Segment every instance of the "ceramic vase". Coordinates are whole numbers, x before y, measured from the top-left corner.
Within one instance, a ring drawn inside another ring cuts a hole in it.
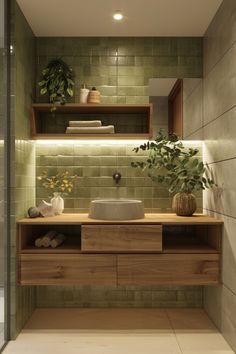
[[[177,193],[173,198],[172,204],[172,208],[176,215],[183,216],[191,216],[196,210],[197,206],[196,201],[196,197],[191,193]]]
[[[83,85],[83,86],[80,90],[80,103],[87,103],[89,91],[89,89],[85,88],[85,85]]]
[[[55,196],[51,199],[51,203],[53,207],[53,212],[54,210],[55,215],[59,215],[63,213],[64,207],[64,199],[61,197],[61,193],[58,192],[54,192],[53,195]]]

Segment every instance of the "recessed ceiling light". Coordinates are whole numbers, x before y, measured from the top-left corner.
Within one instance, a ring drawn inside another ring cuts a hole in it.
[[[122,20],[123,18],[123,16],[121,12],[120,11],[116,11],[113,15],[113,19],[117,20],[118,21]]]

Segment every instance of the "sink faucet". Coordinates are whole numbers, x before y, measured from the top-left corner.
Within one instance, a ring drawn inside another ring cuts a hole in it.
[[[121,174],[119,172],[115,172],[113,175],[113,179],[115,180],[116,184],[118,184],[121,178]]]

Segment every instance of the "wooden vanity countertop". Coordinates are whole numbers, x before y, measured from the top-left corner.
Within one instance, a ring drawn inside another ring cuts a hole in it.
[[[52,217],[25,218],[17,221],[18,224],[32,224],[32,225],[36,224],[40,225],[45,224],[68,224],[72,225],[89,224],[144,224],[177,225],[196,225],[201,224],[208,225],[216,225],[223,224],[223,221],[217,219],[213,217],[201,214],[195,214],[192,216],[186,217],[173,214],[147,213],[143,219],[129,220],[102,220],[92,219],[88,217],[88,214],[76,213],[78,214],[68,214],[64,213],[64,214]]]

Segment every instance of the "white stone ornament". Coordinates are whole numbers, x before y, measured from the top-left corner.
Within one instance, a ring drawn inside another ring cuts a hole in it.
[[[50,203],[45,202],[47,201],[42,200],[38,206],[38,210],[39,210],[41,215],[46,217],[53,216],[55,215],[52,204]]]

